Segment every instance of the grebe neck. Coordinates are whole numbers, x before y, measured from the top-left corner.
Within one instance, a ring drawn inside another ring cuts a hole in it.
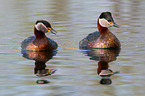
[[[99,23],[99,19],[97,22],[98,32],[99,30],[100,34],[104,34],[108,32],[110,30],[108,28],[104,27],[102,27]]]
[[[34,32],[35,38],[40,38],[47,37],[44,35],[46,34],[40,31],[38,31],[34,26]]]

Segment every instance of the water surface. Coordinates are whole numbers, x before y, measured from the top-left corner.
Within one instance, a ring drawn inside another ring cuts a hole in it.
[[[144,30],[145,20],[145,1],[143,0],[88,0],[28,0],[0,0],[0,29],[1,27],[0,36],[0,74],[0,95],[5,96],[24,96],[28,95],[43,96],[88,96],[133,96],[144,96],[145,85],[144,80],[145,82],[145,69],[144,71],[145,66],[144,62],[145,62],[144,56],[145,52],[145,34]],[[96,23],[99,16],[102,11],[111,11],[114,19],[117,24],[120,25],[120,28],[109,28],[118,38],[121,42],[122,46],[121,50],[117,51],[95,50],[91,51],[79,49],[78,45],[79,41],[90,33],[97,30]],[[58,51],[54,53],[44,54],[46,53],[28,53],[22,54],[20,47],[20,43],[26,38],[33,35],[33,31],[34,23],[39,19],[43,19],[47,20],[51,23],[53,27],[58,33],[55,35],[49,33],[46,35],[55,40],[59,45]],[[113,72],[117,72],[117,74],[112,75],[104,77],[100,76],[99,69],[103,68],[106,67],[107,71],[112,70]],[[106,79],[106,83],[100,84],[101,79]],[[105,63],[104,66],[99,66],[100,63]]]

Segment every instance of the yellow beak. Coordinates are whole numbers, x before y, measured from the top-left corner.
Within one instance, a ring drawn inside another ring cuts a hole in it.
[[[48,28],[48,32],[51,32],[51,28]]]
[[[109,22],[111,27],[112,26],[119,28],[119,25],[115,24],[116,23]]]
[[[52,28],[47,27],[48,31],[49,32],[50,32],[54,34],[58,33]]]
[[[115,25],[111,22],[109,22],[111,26]]]

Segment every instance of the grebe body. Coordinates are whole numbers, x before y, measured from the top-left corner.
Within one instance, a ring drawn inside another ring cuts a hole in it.
[[[34,35],[36,36],[33,36],[29,37],[22,42],[21,45],[22,50],[37,51],[49,51],[57,49],[58,45],[55,41],[49,38],[45,35],[45,33],[50,32],[54,33],[55,35],[56,31],[51,27],[50,23],[44,20],[38,20],[35,25],[34,28]]]
[[[99,30],[93,33],[91,33],[86,37],[79,42],[79,47],[82,48],[120,48],[121,46],[120,42],[115,35],[111,32],[110,31],[108,28],[112,26],[117,27],[119,27],[114,21],[110,12],[103,12],[98,19],[97,23],[98,29]]]

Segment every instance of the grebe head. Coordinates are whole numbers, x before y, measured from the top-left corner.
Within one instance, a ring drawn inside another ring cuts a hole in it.
[[[37,20],[35,24],[35,28],[39,31],[41,31],[45,33],[50,32],[54,34],[58,33],[51,27],[50,23],[45,20]]]
[[[117,27],[119,27],[114,21],[110,12],[105,12],[101,13],[101,14],[99,18],[99,24],[103,27],[104,27],[108,28],[112,26]]]

